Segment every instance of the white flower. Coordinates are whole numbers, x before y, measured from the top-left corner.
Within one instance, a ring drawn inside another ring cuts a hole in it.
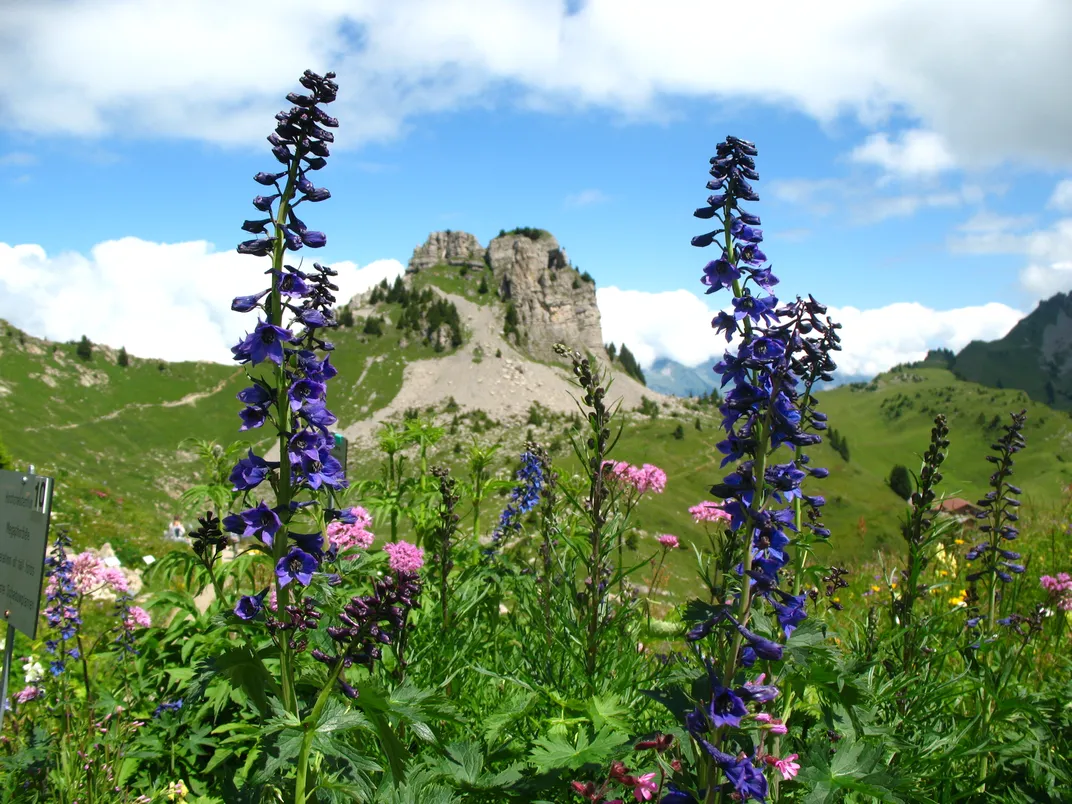
[[[45,672],[44,667],[38,662],[30,660],[22,666],[25,674],[25,683],[28,685],[33,685],[43,680]]]
[[[153,556],[147,555],[142,557],[143,562],[147,565],[152,565],[156,560]]]

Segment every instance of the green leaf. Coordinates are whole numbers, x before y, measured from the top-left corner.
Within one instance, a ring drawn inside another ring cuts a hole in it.
[[[602,696],[595,696],[590,699],[587,706],[587,711],[591,718],[593,725],[597,730],[606,727],[625,733],[629,733],[631,729],[629,722],[622,717],[629,714],[629,710],[623,706],[620,697],[612,693]]]
[[[570,743],[566,736],[554,735],[537,739],[535,748],[530,752],[529,760],[540,773],[562,768],[575,770],[588,763],[602,763],[606,761],[613,750],[628,741],[628,737],[605,727],[599,731],[591,742],[584,730],[578,732],[574,743]]]

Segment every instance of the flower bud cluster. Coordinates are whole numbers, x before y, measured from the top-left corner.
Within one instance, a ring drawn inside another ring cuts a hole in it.
[[[1018,522],[1019,516],[1012,509],[1019,507],[1021,503],[1011,495],[1022,493],[1020,488],[1006,481],[1011,474],[1014,463],[1012,456],[1027,445],[1021,433],[1026,421],[1026,411],[1022,410],[1019,414],[1014,414],[1010,425],[1005,426],[1006,434],[990,447],[999,454],[987,456],[987,461],[999,465],[988,481],[992,489],[977,503],[981,509],[976,518],[985,519],[990,518],[990,522],[979,527],[979,532],[995,534],[990,541],[983,542],[972,547],[965,556],[968,562],[983,558],[983,568],[966,576],[969,583],[974,582],[987,575],[992,575],[1005,584],[1012,580],[1012,573],[1021,574],[1026,568],[1017,562],[1020,558],[1020,554],[1002,547],[1001,542],[1015,540],[1020,531],[1010,523]]]
[[[372,669],[373,662],[381,658],[381,646],[396,644],[405,626],[410,609],[420,608],[419,599],[422,582],[416,573],[398,572],[376,581],[372,594],[364,596],[354,596],[339,615],[340,626],[328,626],[327,633],[337,644],[337,654],[333,655],[318,649],[310,651],[314,659],[329,665],[343,664],[337,682],[343,694],[352,699],[358,698],[358,691],[347,682],[342,671],[356,664]]]

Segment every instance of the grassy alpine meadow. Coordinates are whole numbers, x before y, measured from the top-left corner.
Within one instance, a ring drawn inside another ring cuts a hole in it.
[[[142,427],[164,429],[203,469],[182,503],[201,512],[188,548],[174,547],[147,568],[144,592],[107,556],[73,547],[71,539],[122,518],[121,499],[72,478],[63,489],[94,496],[95,508],[61,502],[49,556],[41,640],[18,649],[0,759],[2,801],[63,803],[549,802],[1033,802],[1070,800],[1072,728],[1070,497],[1062,464],[1060,415],[1003,391],[952,392],[953,376],[934,367],[902,367],[871,383],[824,393],[822,412],[812,387],[833,377],[839,330],[817,299],[779,299],[754,210],[757,146],[728,136],[710,161],[707,204],[693,213],[711,228],[691,243],[716,249],[702,271],[708,293],[732,294],[733,313],[719,313],[712,337],[726,339],[723,396],[696,402],[674,417],[650,405],[627,433],[604,364],[564,343],[555,349],[572,369],[578,412],[566,420],[531,411],[527,438],[511,448],[480,438],[444,451],[449,432],[423,410],[382,427],[376,454],[355,456],[349,478],[332,453],[331,426],[384,405],[401,385],[402,364],[430,348],[339,327],[331,268],[288,265],[288,253],[323,246],[327,237],[304,222],[331,194],[313,181],[326,164],[338,122],[324,110],[338,95],[334,76],[306,72],[268,139],[280,169],[253,177],[264,189],[238,252],[267,261],[266,285],[232,301],[232,310],[249,316],[249,334],[231,350],[240,369],[181,374],[143,365],[171,406],[154,407]],[[41,408],[37,434],[63,456],[63,438],[126,440],[132,453],[153,434],[133,430],[104,403],[76,412],[100,428],[64,427],[60,408]],[[882,418],[866,444],[847,443],[856,417],[877,406]],[[118,369],[107,391],[120,406],[142,404]],[[365,401],[346,393],[366,371],[383,394]],[[157,477],[151,454],[130,459],[121,471]],[[944,498],[957,496],[972,506],[959,519],[940,512]],[[238,397],[224,421],[213,400]],[[13,450],[28,455],[31,436],[17,436]],[[335,348],[361,339],[364,350]]]

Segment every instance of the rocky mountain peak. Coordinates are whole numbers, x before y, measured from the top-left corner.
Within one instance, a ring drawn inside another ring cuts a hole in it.
[[[433,232],[425,243],[415,248],[406,272],[412,274],[438,265],[465,266],[473,270],[471,276],[476,283],[483,276],[505,304],[513,306],[517,318],[518,344],[535,359],[548,362],[562,362],[552,349],[555,342],[562,342],[576,349],[602,355],[603,343],[594,282],[578,272],[555,237],[548,232],[536,229],[520,229],[501,233],[484,248],[473,234],[451,231]]]

